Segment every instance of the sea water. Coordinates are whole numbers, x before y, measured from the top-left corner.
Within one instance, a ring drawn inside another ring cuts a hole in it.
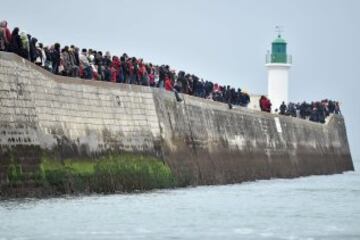
[[[39,200],[33,199],[0,201],[0,239],[147,239],[286,239],[293,240],[308,239],[360,239],[360,175],[358,171],[328,176],[313,176],[294,179],[276,179],[221,186],[206,186],[173,190],[159,190],[145,193],[131,194],[101,195],[84,196],[43,199]],[[360,165],[360,161],[355,161],[355,166]]]

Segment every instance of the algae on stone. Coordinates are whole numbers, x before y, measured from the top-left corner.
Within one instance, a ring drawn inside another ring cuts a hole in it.
[[[176,186],[176,181],[169,167],[164,162],[153,157],[137,154],[124,153],[120,154],[111,154],[95,159],[71,159],[59,160],[46,156],[42,158],[39,175],[43,177],[41,181],[44,186],[54,190],[56,192],[70,193],[75,192],[91,192],[108,193],[120,191],[127,192],[138,190],[147,190],[159,188],[171,188]]]

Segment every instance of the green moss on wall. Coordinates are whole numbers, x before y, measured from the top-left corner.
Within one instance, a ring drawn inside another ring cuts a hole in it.
[[[0,149],[0,157],[3,161],[0,164],[0,198],[8,196],[12,197],[37,196],[42,196],[77,193],[107,193],[122,192],[143,191],[152,189],[171,188],[178,186],[180,182],[174,176],[168,165],[161,160],[149,155],[132,153],[110,153],[95,157],[70,158],[64,159],[56,152],[45,152],[36,146],[28,146],[26,147],[4,148]]]
[[[23,181],[24,177],[22,173],[22,169],[20,164],[11,163],[8,167],[7,171],[8,181],[12,184],[16,184]]]
[[[37,177],[36,181],[45,187],[52,189],[56,192],[64,193],[79,192],[98,192],[105,193],[121,191],[128,192],[138,190],[148,190],[158,188],[171,188],[176,186],[176,181],[169,167],[162,161],[152,157],[136,154],[124,153],[122,154],[111,154],[95,159],[66,159],[61,161],[48,155],[44,155],[41,160],[41,164],[39,169],[39,173],[35,174]]]

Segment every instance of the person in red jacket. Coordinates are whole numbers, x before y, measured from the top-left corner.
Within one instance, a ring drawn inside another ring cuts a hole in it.
[[[8,27],[8,24],[6,20],[0,22],[0,50],[4,50],[8,51],[9,50],[9,46],[11,41],[11,33]]]
[[[170,91],[174,90],[173,89],[173,85],[169,76],[167,74],[165,77],[165,90]]]
[[[266,97],[265,106],[265,111],[270,113],[271,111],[271,105],[272,107],[271,101],[267,98]]]
[[[271,112],[271,105],[272,105],[270,101],[267,97],[263,96],[262,95],[259,101],[259,103],[261,111],[270,112]]]
[[[167,73],[165,76],[165,90],[168,91],[173,91],[175,95],[176,100],[179,102],[183,101],[179,95],[178,91],[173,87],[173,83],[171,79]]]
[[[144,64],[142,59],[140,59],[138,63],[139,67],[138,72],[138,78],[141,85],[148,86],[149,84],[148,74],[147,72],[146,65]]]
[[[111,82],[117,82],[119,72],[121,64],[120,60],[117,56],[113,56],[111,66]]]

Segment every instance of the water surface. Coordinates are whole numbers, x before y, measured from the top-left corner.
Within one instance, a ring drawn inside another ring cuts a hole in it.
[[[308,239],[360,239],[360,173],[355,171],[337,175],[327,176],[313,176],[289,180],[277,179],[222,186],[211,186],[170,190],[162,190],[138,194],[98,195],[79,197],[58,198],[37,200],[32,199],[20,200],[10,200],[0,202],[0,240],[7,239],[223,239],[286,239],[293,240]]]

